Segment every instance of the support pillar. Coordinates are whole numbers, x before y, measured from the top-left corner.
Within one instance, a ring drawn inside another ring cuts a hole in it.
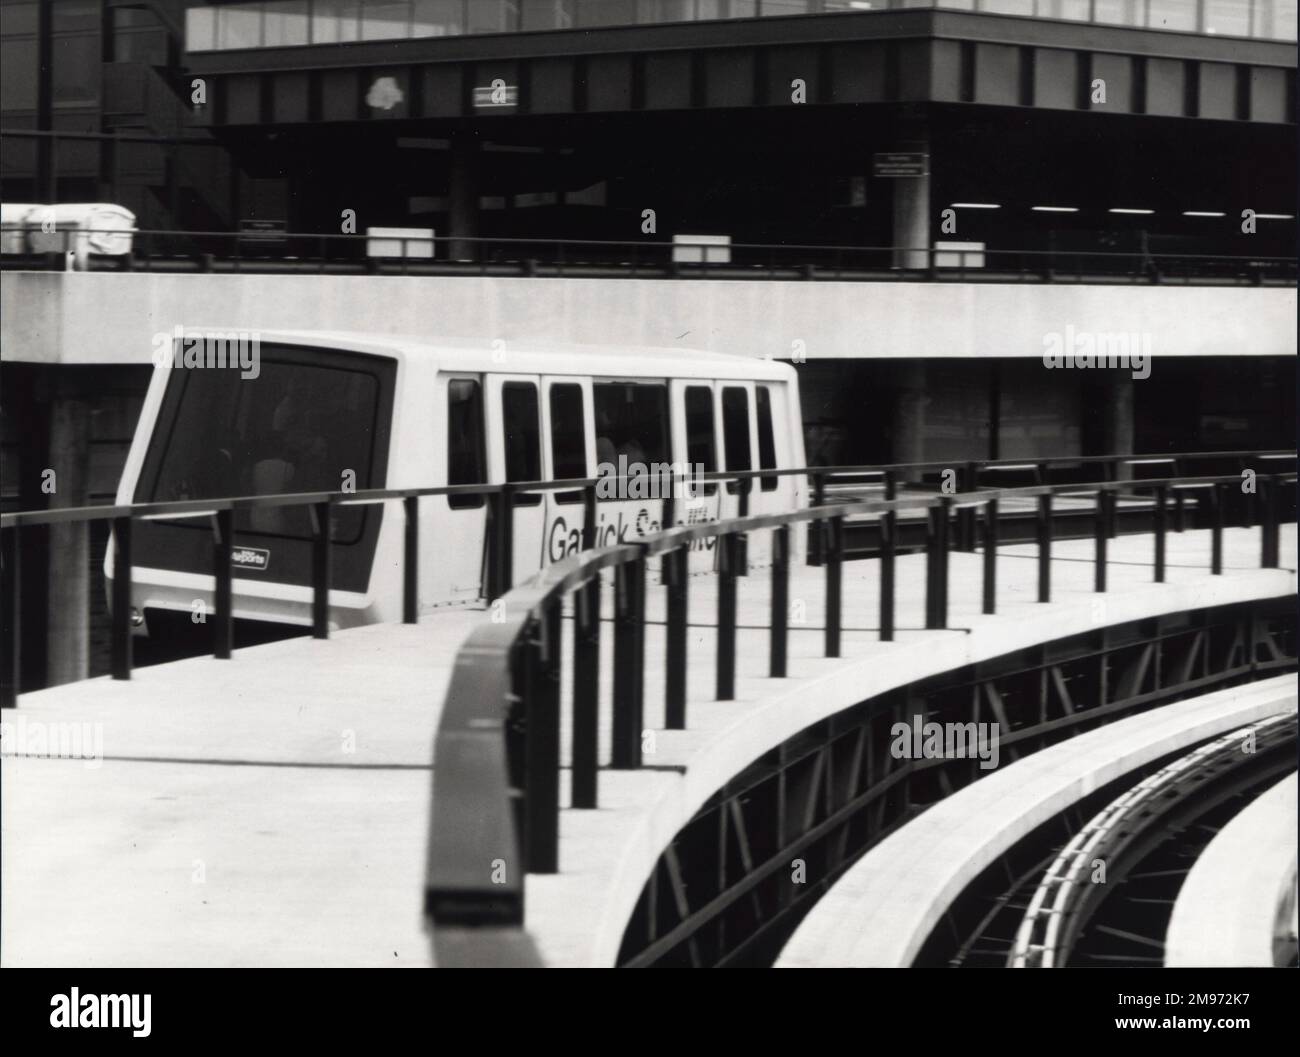
[[[927,251],[931,246],[930,164],[927,159],[926,176],[895,176],[888,180],[892,185],[894,267],[919,270],[930,268],[931,258]],[[904,123],[903,130],[905,138],[891,149],[903,152],[919,152],[929,156],[930,150],[929,136],[924,122],[919,119]]]
[[[477,244],[459,240],[478,236],[479,166],[479,140],[473,133],[457,132],[451,136],[450,146],[449,205],[449,234],[453,240],[450,244],[450,256],[452,260],[471,261],[477,258]]]
[[[1109,398],[1103,410],[1104,436],[1103,452],[1107,454],[1133,455],[1135,441],[1134,380],[1128,371],[1111,371],[1115,376],[1109,392]],[[1127,480],[1132,478],[1131,467],[1121,465],[1117,470],[1119,480]]]
[[[87,523],[56,524],[49,528],[51,557],[48,569],[47,685],[53,686],[89,677],[89,535]],[[49,495],[50,508],[78,507],[88,505],[89,427],[92,409],[84,396],[61,385],[50,404],[50,436],[47,469],[54,470],[55,491]]]
[[[929,400],[926,390],[925,365],[923,361],[911,360],[900,364],[898,368],[898,385],[895,398],[892,435],[893,445],[892,463],[917,463],[925,461],[925,410]],[[921,474],[906,471],[899,474],[900,481],[918,481]]]

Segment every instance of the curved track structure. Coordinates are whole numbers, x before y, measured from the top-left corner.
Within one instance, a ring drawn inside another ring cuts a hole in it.
[[[1006,964],[1015,968],[1046,968],[1112,962],[1163,964],[1164,936],[1175,894],[1195,860],[1218,829],[1223,813],[1237,814],[1241,806],[1294,767],[1296,715],[1273,716],[1211,740],[1143,779],[1091,818],[1056,856],[1032,895]]]

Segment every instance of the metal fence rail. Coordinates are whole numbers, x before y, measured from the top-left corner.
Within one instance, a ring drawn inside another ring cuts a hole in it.
[[[213,656],[230,658],[233,640],[234,513],[274,507],[307,507],[312,528],[312,635],[328,638],[331,571],[330,518],[335,507],[402,501],[405,520],[403,564],[403,621],[418,621],[419,498],[431,496],[480,495],[486,497],[487,549],[483,597],[496,601],[515,583],[512,565],[514,499],[523,492],[582,491],[585,545],[594,543],[598,503],[597,484],[608,477],[567,480],[267,495],[18,512],[0,516],[0,707],[14,706],[20,684],[22,532],[50,525],[110,521],[114,571],[111,599],[111,672],[114,679],[130,679],[132,663],[131,603],[132,523],[141,520],[208,518],[211,527],[214,579]],[[1168,493],[1174,493],[1176,527],[1185,523],[1185,496],[1212,481],[1237,481],[1240,477],[1119,480],[1153,465],[1179,472],[1229,461],[1241,470],[1247,462],[1274,463],[1296,459],[1294,450],[1117,456],[1067,456],[1033,461],[995,460],[846,466],[713,472],[698,476],[702,482],[738,482],[740,521],[746,519],[753,480],[802,475],[811,481],[814,511],[789,513],[785,531],[778,531],[774,568],[788,566],[790,525],[816,523],[808,544],[811,562],[838,569],[844,559],[844,518],[859,514],[880,514],[882,585],[892,598],[898,511],[925,509],[929,536],[942,536],[942,548],[975,549],[978,507],[984,505],[983,530],[997,544],[999,495],[1037,497],[1040,547],[1049,552],[1052,495],[1100,489],[1096,484],[1083,489],[1078,479],[1100,470],[1108,487],[1102,489],[1107,538],[1115,534],[1114,492],[1151,489],[1157,498],[1157,519],[1164,530]],[[665,581],[676,584],[669,609],[683,621],[670,640],[673,656],[684,657],[685,579],[673,571],[684,564],[684,553],[665,557]],[[929,497],[923,493],[894,502],[901,480],[941,474],[948,469],[959,479],[960,492]],[[836,502],[829,491],[838,485],[880,482],[886,502]],[[734,575],[744,575],[743,546],[720,532],[724,589],[732,591]],[[977,492],[990,474],[1032,472],[1038,487]],[[716,534],[708,525],[665,531],[660,539],[687,542]],[[669,677],[675,694],[669,715],[684,707],[684,665]],[[992,606],[996,570],[987,549],[986,605]],[[676,482],[671,482],[662,523],[673,524]],[[1260,496],[1263,518],[1277,518],[1276,499]],[[892,606],[881,614],[883,635],[893,636]],[[644,583],[625,584],[633,604]],[[937,620],[942,596],[937,596],[931,619]],[[772,662],[783,673],[783,649]],[[1075,482],[1059,481],[1073,467]],[[1105,563],[1097,574],[1104,590]],[[741,530],[778,526],[766,523]],[[1223,505],[1215,506],[1221,524]],[[1260,473],[1261,481],[1278,476]],[[1247,525],[1256,515],[1248,509]]]
[[[640,767],[645,675],[644,643],[647,561],[659,558],[667,592],[665,708],[668,729],[686,728],[684,669],[687,662],[685,557],[692,542],[716,537],[719,551],[715,698],[734,697],[736,668],[736,581],[747,534],[772,529],[774,536],[767,675],[779,678],[786,672],[789,531],[807,523],[819,534],[825,574],[824,655],[840,657],[842,616],[842,546],[844,517],[867,513],[893,519],[903,506],[924,506],[929,523],[925,580],[925,627],[944,628],[948,612],[948,563],[955,512],[983,508],[983,612],[994,613],[997,605],[997,504],[1011,498],[1033,498],[1038,506],[1038,602],[1050,602],[1054,496],[1081,492],[1078,483],[1034,486],[919,498],[872,500],[674,528],[642,541],[575,555],[504,596],[503,623],[484,625],[470,636],[458,655],[436,744],[429,864],[424,907],[437,943],[440,930],[455,937],[486,923],[523,925],[523,874],[557,872],[560,762],[559,689],[561,683],[560,618],[567,597],[574,604],[571,799],[573,808],[596,808],[600,574],[614,571],[612,769]],[[1222,475],[1089,483],[1098,505],[1095,534],[1095,591],[1106,591],[1107,548],[1116,496],[1149,489],[1154,494],[1153,580],[1165,581],[1168,499],[1174,489],[1205,490],[1211,512],[1211,547],[1205,561],[1212,574],[1221,574],[1226,490],[1241,477]],[[1259,475],[1260,565],[1266,569],[1279,566],[1279,489],[1296,481],[1294,472]],[[893,639],[896,589],[890,533],[881,555],[880,639]],[[507,863],[507,885],[493,882],[489,863]],[[492,767],[478,765],[484,755],[491,756]],[[473,741],[476,753],[461,751]]]
[[[786,243],[730,243],[726,262],[707,259],[721,248],[713,243],[655,239],[619,240],[320,233],[141,230],[133,232],[133,252],[120,256],[88,255],[90,270],[161,272],[422,275],[463,275],[822,280],[839,281],[937,281],[1220,284],[1293,284],[1298,276],[1295,257],[1036,249],[987,248],[975,251],[927,247],[821,245]],[[65,269],[64,254],[23,252],[0,255],[0,269]],[[376,240],[402,248],[388,256],[372,254],[368,245]],[[68,236],[98,234],[97,229],[69,228]],[[685,250],[700,260],[676,259]]]

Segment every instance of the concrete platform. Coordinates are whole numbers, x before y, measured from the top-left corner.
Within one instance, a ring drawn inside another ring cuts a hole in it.
[[[139,670],[128,684],[101,678],[23,696],[5,721],[101,725],[103,761],[33,758],[7,749],[0,770],[0,965],[425,965],[431,960],[420,917],[433,742],[454,653],[482,612],[460,610],[430,615],[417,626],[384,625],[343,632],[327,642],[301,638],[239,651],[230,663],[200,658]],[[599,810],[561,812],[561,874],[527,879],[528,924],[549,964],[612,965],[631,908],[660,850],[715,790],[752,760],[814,721],[893,686],[1047,639],[1167,612],[1295,593],[1295,526],[1283,527],[1284,570],[1258,570],[1259,531],[1228,530],[1223,577],[1208,576],[1208,533],[1169,536],[1169,583],[1151,584],[1149,536],[1112,541],[1112,594],[1094,596],[1089,541],[1056,544],[1053,605],[1036,604],[1033,547],[1004,547],[997,617],[980,616],[979,554],[953,554],[949,631],[923,631],[923,555],[898,559],[898,642],[877,642],[875,563],[845,565],[843,660],[822,659],[822,570],[796,570],[789,598],[803,603],[806,620],[791,625],[789,679],[766,679],[768,576],[760,570],[740,580],[737,700],[712,702],[715,595],[711,576],[692,580],[687,732],[663,732],[663,628],[647,630],[646,726],[654,735],[641,772],[601,771]],[[603,635],[601,752],[608,759],[612,635]],[[662,622],[663,592],[652,574],[648,618]],[[566,758],[570,731],[566,678],[563,730]]]
[[[1119,720],[1018,760],[934,805],[873,848],[838,881],[805,918],[777,960],[777,968],[852,967],[908,967],[949,905],[978,875],[1028,833],[1096,789],[1156,759],[1263,718],[1297,708],[1296,676],[1287,675],[1201,696]]]
[[[1273,945],[1279,910],[1288,905],[1293,915],[1296,902],[1297,839],[1297,775],[1293,773],[1256,798],[1216,835],[1193,866],[1177,896],[1166,937],[1165,958],[1166,967],[1274,967]]]

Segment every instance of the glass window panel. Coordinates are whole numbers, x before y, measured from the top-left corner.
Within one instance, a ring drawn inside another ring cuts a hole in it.
[[[418,37],[458,35],[464,33],[464,5],[462,0],[415,0],[413,7],[413,22],[412,35]]]
[[[161,26],[154,29],[137,29],[115,33],[114,52],[117,62],[136,62],[160,66],[167,65],[167,32]]]
[[[708,386],[689,386],[685,391],[685,411],[689,473],[694,475],[697,468],[703,473],[717,472],[716,437],[713,392]],[[717,489],[717,482],[709,482],[702,486],[703,495],[714,495]]]
[[[448,384],[448,456],[447,485],[478,484],[487,482],[484,434],[482,393],[478,381],[471,379],[451,379]],[[453,495],[447,497],[449,506],[454,509],[480,507],[485,501],[483,495]]]
[[[264,42],[266,46],[279,46],[304,45],[308,43],[308,19],[309,6],[306,0],[276,0],[265,4],[264,29]]]
[[[725,387],[722,396],[722,410],[724,441],[724,452],[727,470],[745,471],[752,468],[748,410],[748,393],[741,387]],[[728,482],[727,489],[732,494],[750,489],[748,481]]]
[[[769,387],[761,386],[756,389],[756,403],[759,451],[759,469],[774,469],[777,465],[776,449],[772,413],[772,403]],[[763,477],[761,481],[762,491],[772,491],[778,487],[779,477]]]
[[[0,109],[7,111],[16,110],[35,110],[37,103],[37,82],[38,52],[35,38],[0,40]],[[11,150],[10,141],[6,140],[6,152]],[[14,140],[15,145],[22,140]]]
[[[34,34],[38,32],[38,5],[34,3],[19,3],[0,6],[0,36],[8,37],[13,35],[27,33]]]
[[[1269,27],[1260,34],[1276,39],[1295,41],[1297,37],[1297,5],[1291,0],[1259,0],[1265,9],[1255,17]]]
[[[361,39],[368,40],[401,38],[409,35],[411,8],[409,1],[395,2],[391,0],[363,0],[361,14]]]
[[[637,20],[636,0],[577,0],[575,24],[580,26],[625,25],[635,24]]]
[[[99,36],[86,34],[53,38],[52,44],[53,67],[52,78],[53,99],[55,103],[74,104],[91,104],[96,102],[99,96],[100,64]]]
[[[100,22],[100,4],[94,0],[56,0],[52,10],[51,24],[54,32],[85,30],[98,30]]]
[[[637,463],[648,464],[667,461],[667,390],[665,386],[623,383],[598,383],[592,388],[596,425],[596,461],[617,465],[620,457],[626,458],[628,464]]]
[[[1025,16],[1032,16],[1034,12],[1034,0],[983,0],[981,10],[988,13],[1007,14]]]
[[[582,387],[577,384],[553,384],[549,393],[551,428],[552,480],[584,479],[587,475],[585,422]],[[566,503],[580,502],[583,497],[581,491],[553,493],[557,502]]]
[[[1037,0],[1036,12],[1039,17],[1080,21],[1089,21],[1091,17],[1090,8],[1090,0]]]
[[[1204,31],[1222,35],[1247,36],[1252,34],[1251,19],[1251,5],[1249,0],[1206,0]]]
[[[519,24],[518,4],[513,0],[473,0],[468,6],[468,33],[494,33],[515,31]]]
[[[1183,0],[1149,0],[1147,26],[1154,29],[1191,32],[1197,31],[1197,4]]]
[[[359,37],[360,13],[360,0],[314,0],[312,7],[312,43],[335,43],[356,41]]]
[[[221,7],[217,11],[217,46],[221,49],[239,49],[259,46],[261,39],[261,14],[260,5]]]
[[[373,373],[272,361],[263,348],[257,384],[248,384],[235,369],[176,370],[168,384],[182,386],[177,416],[152,487],[153,501],[336,490],[345,470],[354,470],[358,489],[369,487],[379,380]],[[301,508],[266,508],[238,513],[236,529],[310,538],[308,512]],[[337,510],[334,541],[347,544],[359,538],[364,510],[358,507]],[[224,432],[219,446],[214,445],[212,427],[219,422]],[[225,347],[225,355],[247,355],[247,349]]]
[[[813,0],[762,0],[759,13],[763,16],[776,16],[806,14],[814,7]]]
[[[674,22],[691,20],[694,16],[695,0],[642,0],[638,11],[640,22],[647,23]]]
[[[527,482],[541,480],[541,464],[539,407],[536,385],[525,382],[507,382],[501,387],[502,419],[504,430],[505,477],[508,482]],[[515,496],[515,505],[538,505],[544,496],[540,493],[525,493]]]
[[[1096,0],[1095,7],[1095,21],[1102,23],[1136,26],[1142,24],[1143,0]]]

